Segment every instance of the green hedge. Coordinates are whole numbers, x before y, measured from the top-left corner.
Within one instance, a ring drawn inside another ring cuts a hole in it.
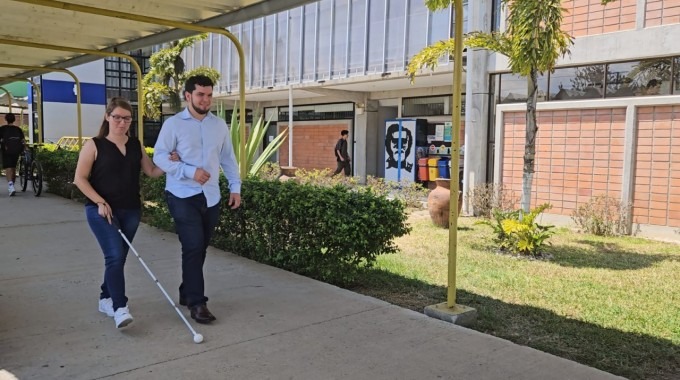
[[[372,266],[378,255],[397,252],[394,238],[407,234],[410,230],[406,223],[405,203],[372,192],[370,188],[351,188],[346,186],[322,187],[311,184],[299,184],[293,181],[270,181],[252,177],[244,181],[242,188],[242,206],[236,210],[232,210],[225,204],[230,195],[223,175],[221,181],[223,204],[221,215],[212,243],[216,247],[261,262],[324,281],[341,285],[350,284],[363,267]],[[73,199],[79,192],[73,190],[71,184],[77,160],[77,152],[49,149],[42,151],[39,157],[43,164],[49,191]],[[144,202],[144,222],[172,232],[174,227],[164,199],[164,178],[148,178],[142,174],[141,195]]]

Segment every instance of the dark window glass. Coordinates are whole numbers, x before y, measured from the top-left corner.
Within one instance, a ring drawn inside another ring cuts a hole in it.
[[[444,96],[419,97],[407,98],[403,98],[402,109],[402,116],[404,117],[450,115],[452,114],[453,104],[453,98],[449,95]],[[461,115],[465,115],[465,96],[462,96]]]
[[[675,63],[673,64],[674,68],[673,68],[675,75],[675,85],[673,91],[674,94],[680,94],[680,57],[676,57],[675,59]]]
[[[604,65],[594,65],[590,66],[586,66],[556,69],[550,76],[550,100],[564,100],[585,99],[602,98],[604,85]]]
[[[606,88],[606,97],[649,96],[670,94],[671,58],[661,58],[659,59],[654,59],[631,62],[610,64],[607,65]]]
[[[492,7],[492,31],[498,31],[500,27],[501,17],[504,13],[504,9],[501,0],[493,0]]]
[[[322,120],[354,119],[354,107],[352,103],[336,103],[334,104],[307,105],[293,106],[293,121]],[[288,107],[279,107],[279,112],[278,121],[286,122],[289,120]]]
[[[528,83],[527,78],[515,74],[509,73],[501,75],[500,92],[500,103],[511,103],[526,102],[528,95]],[[538,90],[537,101],[543,101],[547,100],[547,83],[548,85],[547,75],[539,75],[537,79],[538,83]]]

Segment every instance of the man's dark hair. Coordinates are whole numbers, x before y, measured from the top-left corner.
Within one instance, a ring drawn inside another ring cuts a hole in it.
[[[7,123],[14,123],[16,119],[15,115],[12,113],[8,113],[5,115],[5,119]]]
[[[347,130],[342,130],[341,132],[341,136],[344,136],[349,134],[349,131]]]
[[[195,90],[197,85],[204,87],[214,87],[213,81],[208,77],[204,75],[196,75],[187,79],[185,83],[185,87],[184,91],[191,93]]]

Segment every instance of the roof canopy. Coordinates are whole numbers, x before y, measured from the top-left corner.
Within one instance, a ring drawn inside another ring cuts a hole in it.
[[[3,13],[7,15],[0,24],[0,39],[105,51],[125,52],[185,37],[198,33],[166,26],[71,10],[72,5],[91,7],[111,13],[119,12],[211,27],[225,27],[302,5],[311,0],[204,0],[199,2],[188,0],[72,0],[67,2],[44,0],[1,0]],[[64,68],[101,58],[77,53],[17,46],[0,43],[0,63],[16,65]],[[33,76],[42,72],[23,68],[0,68],[0,83],[12,82],[1,78]]]

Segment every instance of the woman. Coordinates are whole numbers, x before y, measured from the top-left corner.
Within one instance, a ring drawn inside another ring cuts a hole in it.
[[[118,227],[124,233],[128,240],[132,241],[140,222],[141,213],[140,188],[140,171],[151,177],[158,177],[165,173],[161,169],[155,166],[138,140],[129,136],[129,130],[132,120],[132,107],[124,98],[113,98],[107,106],[105,116],[98,135],[85,143],[81,150],[76,169],[74,183],[88,199],[85,208],[88,223],[103,252],[105,260],[105,270],[99,303],[99,311],[113,317],[117,328],[122,328],[134,321],[128,307],[125,291],[124,266],[129,248],[118,232]],[[180,160],[174,152],[171,160]]]

